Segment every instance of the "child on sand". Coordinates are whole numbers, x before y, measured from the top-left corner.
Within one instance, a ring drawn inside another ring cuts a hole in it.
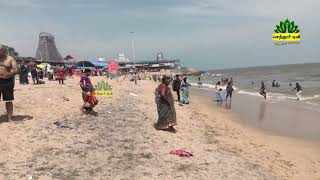
[[[92,111],[94,106],[98,104],[98,101],[94,95],[94,90],[93,86],[89,77],[91,73],[91,71],[90,69],[86,69],[84,74],[81,78],[80,82],[80,86],[83,92],[82,91],[82,96],[84,103],[83,107],[83,111],[88,112]]]

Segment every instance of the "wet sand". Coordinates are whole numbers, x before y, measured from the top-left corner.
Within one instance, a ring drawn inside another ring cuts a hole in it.
[[[113,88],[114,95],[110,98],[99,97],[99,104],[95,109],[97,114],[88,115],[82,113],[79,109],[82,104],[81,94],[77,78],[66,80],[66,85],[61,86],[56,82],[50,82],[44,85],[33,85],[21,86],[16,84],[16,99],[14,103],[15,113],[15,122],[8,123],[4,122],[0,123],[0,179],[26,179],[32,176],[33,179],[156,179],[302,179],[317,179],[320,175],[320,170],[319,144],[287,138],[267,135],[264,133],[236,123],[238,117],[224,109],[215,106],[209,98],[192,96],[191,104],[187,106],[180,106],[176,104],[178,123],[176,134],[156,130],[152,127],[157,120],[157,114],[153,92],[157,84],[150,81],[139,81],[137,86],[127,80],[123,81],[109,80]],[[194,156],[190,158],[182,158],[169,154],[170,150],[180,149],[191,151]],[[97,83],[102,78],[92,78],[93,83]],[[54,124],[57,120],[63,125],[59,127]],[[1,113],[5,112],[3,106]]]
[[[236,112],[240,117],[240,121],[245,124],[253,126],[267,131],[274,134],[279,135],[310,140],[320,140],[320,122],[319,120],[320,112],[310,109],[306,109],[301,102],[295,100],[279,101],[267,99],[266,102],[263,97],[250,96],[250,95],[234,93],[232,102],[228,101],[221,104],[219,103],[214,103],[222,108],[230,110],[232,112]],[[202,90],[198,88],[192,88],[192,94],[196,95],[205,96],[214,100],[213,98],[214,90]]]

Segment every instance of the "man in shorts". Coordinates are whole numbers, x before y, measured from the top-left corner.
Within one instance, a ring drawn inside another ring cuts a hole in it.
[[[13,107],[14,94],[13,92],[15,80],[15,76],[18,72],[18,69],[16,61],[14,58],[8,55],[6,49],[2,48],[0,48],[0,95],[5,103],[7,112],[7,122],[12,121]]]

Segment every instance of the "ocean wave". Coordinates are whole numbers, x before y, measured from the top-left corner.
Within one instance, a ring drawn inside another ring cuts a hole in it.
[[[202,86],[203,87],[210,89],[215,89],[215,85],[211,84],[203,83]],[[198,83],[189,83],[193,86],[198,86]],[[221,89],[226,90],[226,85],[225,86],[221,86],[220,85]],[[235,90],[237,90],[239,89],[235,86],[233,86],[234,91]]]
[[[267,97],[271,99],[278,100],[284,100],[288,99],[292,100],[296,100],[298,98],[294,95],[290,95],[278,93],[267,93]],[[237,93],[250,95],[253,96],[261,96],[259,92],[252,92],[243,90],[239,90],[238,92],[237,90]],[[317,99],[320,98],[320,95],[315,95],[311,96],[304,96],[306,97],[302,96],[302,98],[300,100],[304,101]]]
[[[222,76],[222,74],[211,74],[211,76]]]

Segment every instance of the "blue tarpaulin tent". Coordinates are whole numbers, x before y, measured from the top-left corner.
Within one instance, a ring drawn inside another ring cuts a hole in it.
[[[90,62],[97,68],[107,68],[108,66],[109,65],[105,62]]]

